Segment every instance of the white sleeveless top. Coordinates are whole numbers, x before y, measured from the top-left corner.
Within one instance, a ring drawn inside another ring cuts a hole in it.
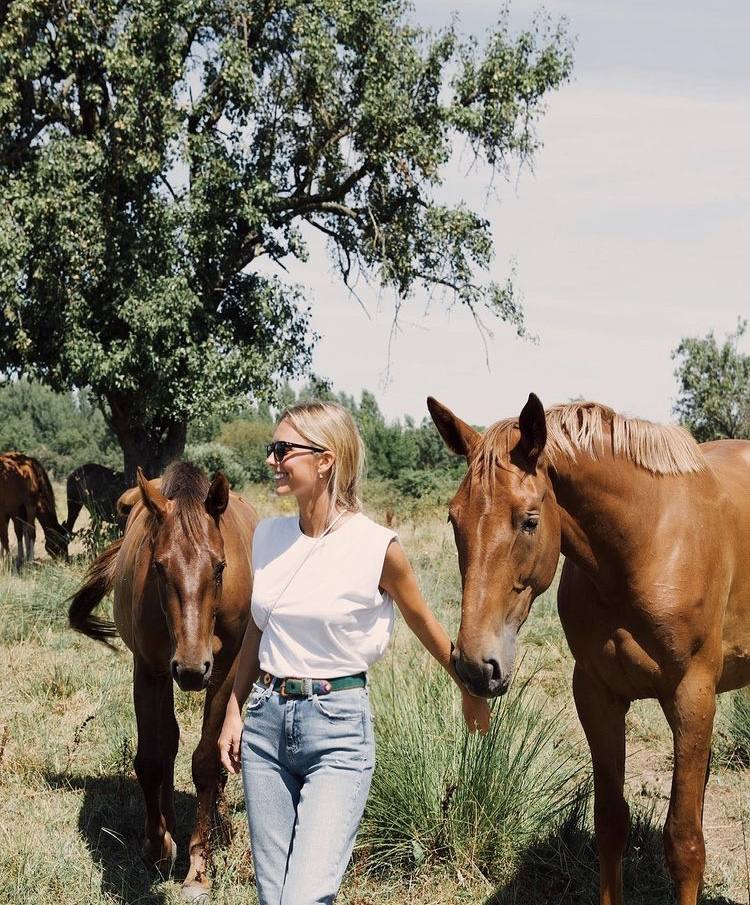
[[[263,519],[255,529],[252,548],[253,582],[251,616],[262,632],[259,650],[260,669],[279,677],[333,678],[364,671],[384,654],[393,630],[394,613],[392,598],[379,590],[385,553],[396,533],[379,525],[361,513],[356,513],[323,538],[311,538],[300,531],[298,516]]]

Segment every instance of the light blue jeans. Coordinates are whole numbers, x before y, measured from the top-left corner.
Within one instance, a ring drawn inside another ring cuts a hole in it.
[[[370,788],[375,754],[373,728],[367,688],[357,688],[300,698],[286,698],[256,683],[248,703],[241,745],[243,782],[259,901],[259,905],[330,905],[334,900],[349,860]]]

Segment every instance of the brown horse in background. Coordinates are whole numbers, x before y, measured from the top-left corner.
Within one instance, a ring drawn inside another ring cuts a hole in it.
[[[575,662],[573,689],[577,709],[591,750],[595,791],[594,820],[600,856],[600,905],[623,905],[622,858],[628,834],[629,812],[623,794],[625,762],[625,715],[633,699],[658,698],[674,737],[673,781],[664,834],[666,860],[676,888],[678,905],[696,905],[706,864],[702,817],[717,693],[750,684],[750,442],[721,441],[698,445],[686,431],[621,416],[605,406],[589,403],[562,404],[546,412],[533,393],[517,419],[501,420],[481,435],[431,397],[428,410],[449,448],[468,459],[469,469],[449,507],[463,584],[461,625],[454,654],[456,671],[469,690],[480,696],[495,696],[507,690],[515,654],[516,637],[532,603],[552,582],[561,550],[566,557],[558,592],[559,615]]]
[[[117,512],[117,500],[127,488],[124,474],[97,463],[85,463],[72,471],[66,481],[67,501],[67,516],[63,526],[68,536],[72,535],[74,526],[82,508],[86,506],[92,517],[124,527],[124,521]]]
[[[207,894],[208,837],[213,811],[226,779],[219,762],[217,742],[234,676],[237,656],[248,620],[252,586],[250,542],[258,519],[254,508],[230,490],[224,475],[218,474],[210,484],[203,471],[188,463],[178,463],[169,467],[163,478],[147,482],[139,468],[138,487],[122,495],[124,511],[130,510],[124,536],[92,563],[83,585],[73,597],[68,617],[73,628],[101,641],[119,634],[134,656],[134,697],[138,734],[135,770],[144,795],[146,812],[144,852],[163,869],[171,870],[175,859],[174,764],[180,733],[174,712],[173,679],[185,692],[206,689],[202,734],[191,765],[198,798],[195,824],[190,841],[190,868],[182,888],[183,897],[193,899]],[[114,625],[90,615],[93,609],[112,588],[114,592]]]
[[[52,558],[67,557],[67,546],[64,529],[58,522],[53,491],[46,471],[38,460],[18,452],[10,452],[0,456],[0,544],[4,553],[9,555],[8,523],[12,520],[17,540],[17,551],[16,564],[19,569],[25,560],[33,562],[36,535],[35,520],[39,520],[45,535],[45,549]]]

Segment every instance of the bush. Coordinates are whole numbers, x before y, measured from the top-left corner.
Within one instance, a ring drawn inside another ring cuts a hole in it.
[[[395,488],[400,495],[414,499],[423,500],[435,504],[447,503],[454,494],[459,482],[453,473],[445,471],[432,471],[417,469],[403,469],[394,481]]]
[[[372,867],[411,871],[427,862],[444,861],[463,873],[479,870],[486,877],[500,877],[516,860],[525,848],[563,823],[588,794],[584,753],[568,744],[566,726],[559,713],[547,713],[532,690],[530,680],[512,687],[509,694],[494,704],[490,733],[484,737],[469,735],[463,724],[458,693],[442,670],[426,670],[421,666],[391,675],[381,670],[371,687],[376,717],[378,762],[359,840]]]
[[[89,509],[90,520],[88,525],[75,533],[82,543],[85,559],[92,560],[100,555],[116,540],[123,534],[122,530],[118,524],[104,520],[96,509]]]
[[[238,462],[232,449],[220,443],[210,443],[198,444],[186,447],[183,458],[188,461],[204,469],[211,479],[218,470],[224,473],[232,488],[239,488],[248,482],[248,477],[242,465]]]
[[[232,450],[235,458],[242,466],[249,481],[263,483],[269,481],[270,471],[265,462],[266,458],[265,446],[271,439],[274,429],[273,423],[269,422],[240,419],[226,423],[221,429],[217,438],[217,442]]]

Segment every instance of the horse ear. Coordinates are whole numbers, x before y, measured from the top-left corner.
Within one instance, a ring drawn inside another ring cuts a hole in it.
[[[229,501],[229,484],[226,477],[221,471],[215,474],[209,489],[205,502],[205,507],[207,511],[217,521],[226,509]]]
[[[137,469],[137,482],[144,505],[160,523],[166,514],[168,502],[167,498],[150,482],[146,478],[140,466]]]
[[[455,454],[464,456],[468,459],[474,447],[479,440],[481,434],[456,416],[446,407],[432,397],[427,397],[427,406],[435,425],[446,444]]]
[[[527,458],[532,461],[536,461],[546,445],[547,436],[546,419],[544,408],[540,400],[534,393],[530,393],[528,399],[519,416],[519,427],[521,434],[521,446]]]

